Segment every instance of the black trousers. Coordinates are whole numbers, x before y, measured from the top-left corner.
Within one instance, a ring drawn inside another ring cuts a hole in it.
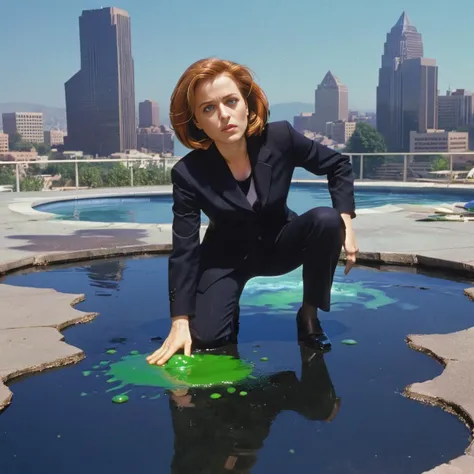
[[[195,347],[210,347],[217,346],[233,337],[237,331],[240,296],[248,280],[257,276],[276,276],[286,274],[302,265],[303,289],[303,301],[324,311],[329,311],[332,284],[342,245],[344,223],[338,211],[328,207],[318,207],[296,217],[283,228],[276,240],[248,257],[241,267],[220,278],[202,291],[197,291],[196,313],[190,320],[191,334]]]

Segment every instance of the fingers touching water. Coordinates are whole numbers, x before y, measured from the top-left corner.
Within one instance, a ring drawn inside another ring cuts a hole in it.
[[[178,351],[184,348],[184,354],[190,357],[192,344],[188,318],[186,317],[176,317],[178,318],[173,318],[173,320],[170,332],[168,336],[161,347],[152,354],[146,358],[150,364],[163,365]]]

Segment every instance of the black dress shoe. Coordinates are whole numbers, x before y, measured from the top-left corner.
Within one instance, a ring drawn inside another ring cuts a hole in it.
[[[297,315],[297,324],[298,342],[305,345],[310,348],[322,351],[327,351],[331,350],[332,345],[327,335],[323,330],[317,317],[309,319],[308,321],[303,321],[301,315],[301,308]]]

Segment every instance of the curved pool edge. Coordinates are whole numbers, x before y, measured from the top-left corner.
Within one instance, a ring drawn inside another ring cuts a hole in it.
[[[57,219],[58,214],[36,210],[35,207],[47,204],[93,199],[131,197],[156,196],[172,196],[171,190],[167,189],[163,189],[152,191],[148,190],[138,191],[137,190],[104,192],[104,189],[85,194],[79,193],[68,195],[63,195],[44,197],[20,197],[21,200],[8,204],[8,209],[13,212],[38,219],[47,220]],[[98,225],[110,225],[110,222],[91,222]],[[70,223],[75,221],[58,219],[59,222]],[[87,221],[79,221],[87,225]],[[160,224],[150,224],[155,227]],[[171,188],[167,185],[162,188]]]
[[[30,268],[69,263],[106,258],[124,257],[138,255],[169,255],[172,250],[172,243],[145,244],[125,245],[111,247],[95,248],[84,250],[64,251],[40,253],[23,258],[0,263],[0,277],[16,271]],[[361,251],[357,258],[357,265],[367,264],[372,265],[378,264],[390,266],[411,267],[442,271],[448,274],[463,276],[474,279],[474,264],[413,253],[397,252],[379,252]],[[474,287],[465,289],[466,296],[474,302]],[[342,249],[338,262],[346,262],[345,253]],[[166,225],[171,229],[171,224]]]
[[[46,220],[54,223],[59,222],[65,224],[74,225],[79,222],[84,226],[110,227],[114,228],[138,228],[147,229],[160,227],[163,223],[140,223],[92,221],[78,221],[58,218],[59,214],[35,209],[35,207],[47,204],[106,198],[125,198],[151,196],[172,196],[171,185],[159,185],[151,189],[105,188],[95,189],[86,193],[82,191],[60,196],[42,196],[20,198],[21,200],[10,203],[8,207],[10,211],[39,220]],[[458,203],[449,200],[449,194],[463,190],[471,193],[474,200],[474,186],[463,184],[435,183],[400,182],[387,182],[355,181],[355,187],[377,190],[411,191],[421,189],[442,190],[446,191],[446,202],[441,205],[395,204],[389,204],[375,207],[358,209],[356,213],[361,214],[395,212],[403,210],[424,212],[428,213],[441,208],[445,205],[451,206]],[[296,184],[320,186],[327,185],[327,180],[311,180],[297,179],[292,180],[292,184]],[[207,224],[200,227],[205,228]]]

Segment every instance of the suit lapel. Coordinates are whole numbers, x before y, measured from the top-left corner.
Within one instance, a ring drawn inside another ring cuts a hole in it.
[[[261,137],[251,137],[248,141],[248,151],[252,166],[257,193],[261,203],[261,207],[264,207],[267,201],[270,189],[272,172],[272,166],[267,161],[271,155],[271,151],[263,144],[261,142]]]
[[[219,152],[215,144],[212,144],[209,150],[211,157],[213,184],[214,189],[227,201],[238,207],[249,211],[253,211],[246,197],[238,185],[224,159]]]
[[[209,149],[212,164],[213,186],[218,193],[226,200],[236,206],[252,212],[255,212],[237,183],[224,159],[219,152],[214,143]],[[266,204],[268,198],[271,182],[272,166],[265,161],[271,156],[270,150],[264,145],[261,144],[261,137],[250,137],[248,140],[248,151],[253,171],[254,180],[258,196],[262,207]]]

